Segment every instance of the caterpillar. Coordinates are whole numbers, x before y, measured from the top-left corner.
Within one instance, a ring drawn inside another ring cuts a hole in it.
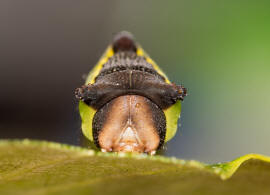
[[[181,85],[172,84],[167,77],[154,61],[149,57],[139,44],[136,43],[133,37],[129,32],[124,31],[117,34],[100,59],[97,64],[89,74],[84,85],[79,88],[75,89],[75,95],[79,102],[79,110],[82,123],[81,125],[84,136],[94,143],[99,148],[104,152],[132,152],[153,154],[175,135],[177,129],[177,125],[181,110],[181,102],[187,94],[187,90]]]

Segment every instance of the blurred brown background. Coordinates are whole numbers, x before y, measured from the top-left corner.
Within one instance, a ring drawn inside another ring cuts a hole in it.
[[[73,93],[74,89],[84,83],[82,77],[93,67],[116,32],[124,30],[132,32],[144,48],[168,75],[171,80],[188,88],[190,95],[185,99],[182,109],[181,126],[176,136],[167,146],[165,155],[211,162],[226,161],[251,152],[261,153],[270,155],[269,129],[270,101],[270,69],[269,65],[270,39],[270,5],[268,1],[190,1],[186,0],[180,1],[105,1],[101,0],[87,1],[56,0],[52,1],[30,0],[1,0],[0,7],[0,138],[34,138],[79,145],[81,141],[80,122],[76,103]]]

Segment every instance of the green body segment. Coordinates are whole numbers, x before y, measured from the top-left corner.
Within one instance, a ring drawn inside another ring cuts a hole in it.
[[[163,111],[165,115],[166,119],[166,133],[165,142],[169,141],[175,134],[177,130],[178,124],[178,119],[180,118],[181,108],[181,102],[178,100],[175,104],[164,110]],[[93,141],[92,124],[94,116],[97,111],[93,107],[89,106],[82,101],[80,101],[79,104],[79,110],[81,118],[82,124],[81,126],[83,134],[90,140]],[[95,82],[95,78],[98,76],[103,66],[108,60],[108,59],[114,55],[114,54],[113,50],[111,46],[109,46],[94,68],[90,72],[86,80],[85,85],[89,84],[93,84]],[[161,75],[165,78],[165,83],[170,83],[170,82],[167,77],[154,61],[148,56],[140,46],[137,46],[137,55],[140,56],[144,56],[146,59],[148,63],[152,64],[153,68]]]

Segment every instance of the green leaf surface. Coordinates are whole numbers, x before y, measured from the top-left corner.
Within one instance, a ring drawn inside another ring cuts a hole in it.
[[[130,154],[124,154],[102,153],[77,147],[49,142],[24,140],[20,141],[3,141],[0,141],[0,194],[31,194],[35,195],[44,194],[138,194],[160,194],[164,195],[173,194],[270,194],[270,158],[262,155],[252,154],[246,155],[230,162],[212,165],[208,165],[195,161],[188,161],[158,156],[153,156]]]

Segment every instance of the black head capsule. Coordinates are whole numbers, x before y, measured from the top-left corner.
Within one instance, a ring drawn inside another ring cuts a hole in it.
[[[172,136],[168,134],[167,127],[175,128],[175,121],[177,122],[179,115],[172,116],[171,108],[178,109],[180,115],[180,107],[172,108],[181,100],[186,96],[186,89],[181,86],[169,83],[163,75],[149,61],[145,55],[139,55],[138,47],[135,43],[132,35],[127,32],[122,32],[115,36],[112,46],[113,55],[108,58],[94,78],[95,79],[75,91],[76,96],[80,101],[84,102],[84,106],[92,107],[95,111],[94,116],[90,113],[94,111],[89,111],[89,115],[85,114],[85,110],[80,113],[84,122],[91,119],[91,123],[89,128],[83,124],[82,126],[84,134],[87,136],[88,131],[92,131],[92,139],[88,136],[102,151],[129,152],[144,152],[154,154],[157,149],[163,145],[167,137]],[[169,119],[170,116],[177,117],[172,120]]]

